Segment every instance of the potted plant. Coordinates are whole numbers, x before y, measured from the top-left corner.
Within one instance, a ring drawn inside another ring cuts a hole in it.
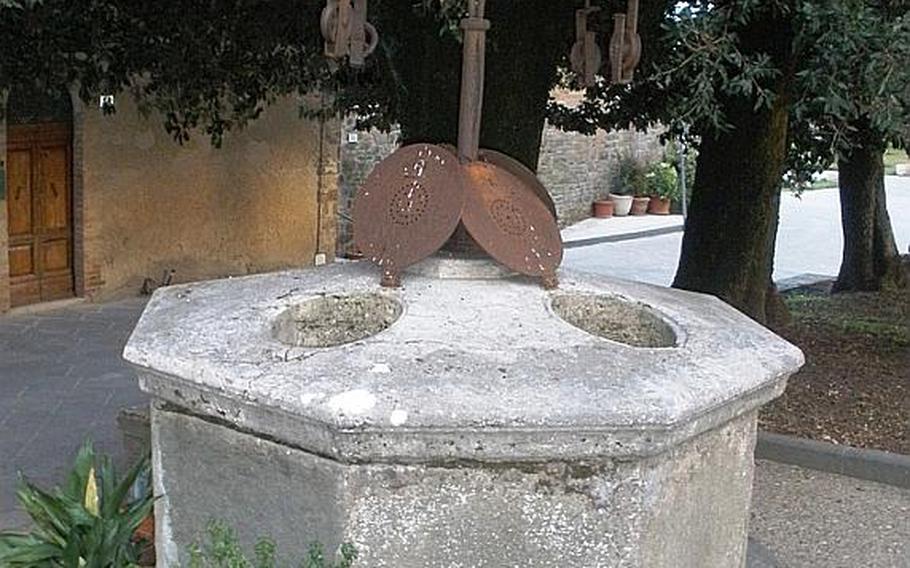
[[[624,157],[619,159],[616,178],[614,184],[616,188],[614,192],[610,193],[609,198],[614,204],[614,216],[628,216],[633,205],[634,195],[643,194],[646,187],[645,172],[640,163],[630,157]]]
[[[607,199],[593,201],[593,216],[596,218],[608,218],[613,216],[615,204],[614,201]]]
[[[645,190],[640,193],[636,193],[633,198],[630,214],[636,216],[642,216],[647,213],[651,199],[649,195],[648,196]]]
[[[625,193],[609,193],[609,199],[614,205],[614,215],[616,216],[623,217],[629,215],[632,204],[633,196]]]
[[[648,190],[651,197],[648,209],[648,213],[659,215],[669,215],[672,202],[679,199],[678,177],[674,166],[666,162],[657,162],[652,165],[646,175],[648,183]]]

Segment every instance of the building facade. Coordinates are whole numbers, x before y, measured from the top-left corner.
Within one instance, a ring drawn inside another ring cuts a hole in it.
[[[338,122],[299,120],[297,100],[284,100],[267,109],[261,118],[242,131],[226,135],[222,148],[213,148],[203,133],[181,146],[166,133],[159,116],[143,117],[128,96],[118,97],[115,114],[108,115],[74,97],[59,101],[35,101],[9,94],[0,133],[0,312],[19,306],[70,298],[105,299],[133,295],[169,279],[175,282],[239,275],[331,261],[335,250],[338,156],[341,129]]]

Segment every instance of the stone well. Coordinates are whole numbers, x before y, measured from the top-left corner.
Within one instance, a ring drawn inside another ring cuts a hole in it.
[[[187,549],[213,517],[231,523],[246,540],[269,534],[285,554],[298,557],[316,539],[331,549],[346,541],[356,545],[362,567],[735,567],[744,565],[757,409],[783,392],[787,378],[803,363],[801,351],[713,297],[562,271],[560,289],[548,292],[524,278],[495,278],[496,271],[455,271],[435,264],[406,276],[402,289],[380,290],[374,268],[353,264],[172,287],[155,293],[126,348],[124,357],[137,368],[142,389],[153,396],[152,435],[159,565],[185,565]],[[458,279],[482,273],[489,279]]]

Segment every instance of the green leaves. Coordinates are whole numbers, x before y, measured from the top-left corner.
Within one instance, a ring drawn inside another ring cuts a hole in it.
[[[649,195],[660,197],[664,199],[678,200],[680,195],[678,176],[674,165],[664,162],[655,162],[649,167],[646,176]]]
[[[277,550],[274,541],[268,538],[259,538],[254,547],[254,555],[252,561],[247,557],[233,529],[222,521],[211,521],[206,530],[207,541],[204,545],[196,544],[191,546],[189,568],[275,568],[279,566],[277,559]],[[310,546],[304,559],[298,564],[299,568],[351,568],[357,557],[356,549],[351,544],[344,544],[340,547],[335,561],[327,559],[322,544],[315,543]]]
[[[867,143],[854,127],[859,123],[865,124],[878,136],[877,146],[888,140],[897,147],[907,146],[910,118],[910,70],[906,63],[910,58],[910,16],[907,3],[895,2],[874,3],[861,0],[845,0],[841,2],[802,2],[794,18],[801,32],[797,47],[801,56],[801,65],[795,75],[800,96],[794,98],[791,116],[790,178],[804,182],[812,172],[828,166],[836,159],[850,155],[853,148]]]
[[[139,476],[149,474],[148,458],[143,459],[133,466],[125,477],[118,479],[109,457],[97,458],[90,442],[86,442],[80,450],[64,485],[48,492],[21,478],[17,495],[21,505],[31,518],[33,526],[29,534],[0,533],[0,566],[12,568],[56,567],[117,568],[135,565],[143,543],[134,542],[133,535],[140,524],[151,512],[154,502],[150,490],[136,501],[128,502],[126,496]]]

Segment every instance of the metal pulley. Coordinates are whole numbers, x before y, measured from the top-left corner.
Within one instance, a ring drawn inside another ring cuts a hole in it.
[[[367,0],[327,0],[327,4],[322,13],[321,20],[321,31],[325,41],[325,55],[332,59],[341,59],[348,57],[350,64],[355,67],[363,66],[365,58],[374,52],[378,44],[379,37],[375,27],[366,20],[367,12]]]
[[[596,82],[596,75],[603,65],[602,52],[597,43],[596,35],[594,31],[589,30],[589,19],[591,15],[600,11],[599,7],[591,7],[590,0],[586,0],[584,8],[576,10],[575,20],[576,28],[576,41],[573,45],[570,57],[571,68],[578,78],[580,85],[587,87],[593,86]]]
[[[611,73],[611,83],[616,84],[629,84],[633,79],[634,73],[641,59],[642,47],[641,39],[638,33],[638,20],[639,0],[628,0],[627,13],[623,14],[614,14],[614,29],[609,44],[609,53]]]

